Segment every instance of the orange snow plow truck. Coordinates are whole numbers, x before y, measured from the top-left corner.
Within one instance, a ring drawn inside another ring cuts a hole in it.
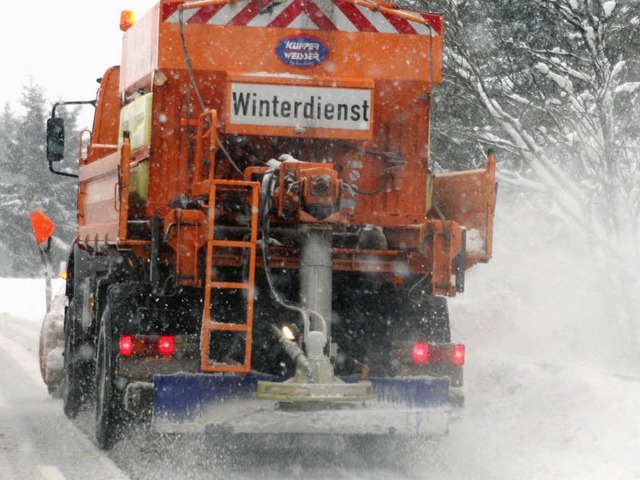
[[[491,258],[496,162],[490,151],[486,168],[438,175],[430,172],[429,119],[431,91],[441,80],[443,17],[373,0],[163,0],[137,22],[122,12],[122,66],[109,68],[99,81],[93,130],[82,134],[87,148],[80,153],[78,172],[78,234],[69,258],[64,327],[63,400],[65,413],[72,418],[84,407],[96,408],[96,440],[101,449],[113,446],[136,417],[145,419],[155,431],[209,434],[336,434],[351,438],[410,438],[447,434],[450,409],[462,400],[464,345],[452,342],[446,299],[463,290],[465,269]],[[47,155],[51,171],[61,173],[64,127],[55,105],[47,126]]]

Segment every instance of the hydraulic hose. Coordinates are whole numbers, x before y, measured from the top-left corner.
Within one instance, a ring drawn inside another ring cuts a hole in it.
[[[269,220],[271,200],[276,182],[278,178],[278,169],[267,173],[263,178],[260,193],[259,218],[262,236],[262,242],[261,247],[264,260],[264,270],[268,285],[273,296],[277,303],[287,309],[298,312],[302,316],[304,327],[304,338],[307,338],[310,328],[310,316],[313,316],[319,320],[323,327],[323,332],[326,336],[327,332],[326,321],[320,313],[300,307],[286,301],[277,289],[273,281],[269,264],[268,253],[269,227]]]
[[[310,363],[301,348],[294,342],[286,338],[286,337],[276,325],[271,325],[285,351],[294,362],[305,375],[309,383],[318,383]]]

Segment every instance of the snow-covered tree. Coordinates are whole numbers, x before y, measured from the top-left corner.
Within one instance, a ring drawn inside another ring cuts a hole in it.
[[[442,143],[494,145],[500,148],[504,157],[501,179],[548,192],[567,218],[602,241],[611,243],[621,255],[638,254],[640,214],[640,133],[637,127],[640,86],[640,66],[634,57],[639,40],[640,3],[587,0],[465,1],[447,0],[445,5],[447,25],[444,93],[436,104],[436,112],[441,116],[454,103],[451,115],[454,119],[444,123],[445,137]]]
[[[20,103],[23,111],[21,115],[15,116],[9,106],[5,106],[0,119],[0,225],[4,234],[0,237],[0,276],[38,276],[41,269],[40,257],[32,233],[29,215],[30,209],[39,208],[52,218],[56,225],[56,238],[64,244],[70,244],[75,234],[76,226],[75,201],[77,192],[75,180],[64,177],[58,177],[50,173],[46,160],[45,133],[45,124],[49,111],[49,104],[42,87],[31,81],[24,87]],[[68,139],[67,146],[69,158],[77,158],[77,110],[66,111],[60,108],[59,113],[66,120]],[[53,251],[55,263],[66,259],[67,248],[58,248],[61,242],[55,242]]]
[[[434,2],[441,5],[446,18],[444,83],[436,96],[434,157],[446,167],[453,167],[439,156],[444,150],[449,158],[476,152],[479,146],[493,145],[499,148],[499,180],[520,190],[541,193],[527,196],[526,200],[543,199],[549,212],[568,221],[586,242],[591,242],[593,257],[584,261],[603,263],[603,282],[611,296],[612,309],[637,297],[640,289],[640,102],[640,63],[636,59],[640,46],[640,2],[589,0],[443,0]],[[613,316],[624,322],[637,323],[636,315],[627,311]]]
[[[14,161],[16,157],[17,143],[16,139],[17,121],[13,112],[9,104],[6,103],[0,116],[0,166],[3,172],[13,172],[14,166]],[[3,183],[8,182],[8,178],[4,176],[2,177]]]

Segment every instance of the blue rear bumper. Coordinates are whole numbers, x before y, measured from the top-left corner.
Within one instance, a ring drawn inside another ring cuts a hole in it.
[[[159,375],[154,378],[154,412],[153,423],[156,430],[164,432],[185,433],[222,433],[363,434],[442,435],[447,433],[449,416],[449,380],[429,377],[398,379],[370,378],[376,399],[347,406],[300,410],[284,409],[275,401],[257,400],[254,396],[258,381],[284,381],[284,378],[249,375],[245,376],[231,375],[184,374],[180,375]],[[345,379],[345,383],[359,380]]]

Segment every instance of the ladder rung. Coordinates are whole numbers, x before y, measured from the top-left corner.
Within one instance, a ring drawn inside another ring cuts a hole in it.
[[[251,286],[251,284],[247,282],[219,282],[213,281],[208,284],[208,288],[225,289],[249,289]]]
[[[210,244],[217,247],[241,248],[253,248],[254,244],[250,242],[246,241],[219,240],[209,240]]]
[[[209,371],[224,372],[233,372],[246,373],[250,370],[244,365],[236,365],[224,363],[209,362],[205,364],[207,368],[208,366]],[[204,365],[201,366],[204,367]],[[205,370],[205,368],[202,369]]]
[[[234,331],[245,332],[249,329],[246,324],[241,324],[218,322],[210,322],[207,326],[209,331],[217,330],[220,331]]]

